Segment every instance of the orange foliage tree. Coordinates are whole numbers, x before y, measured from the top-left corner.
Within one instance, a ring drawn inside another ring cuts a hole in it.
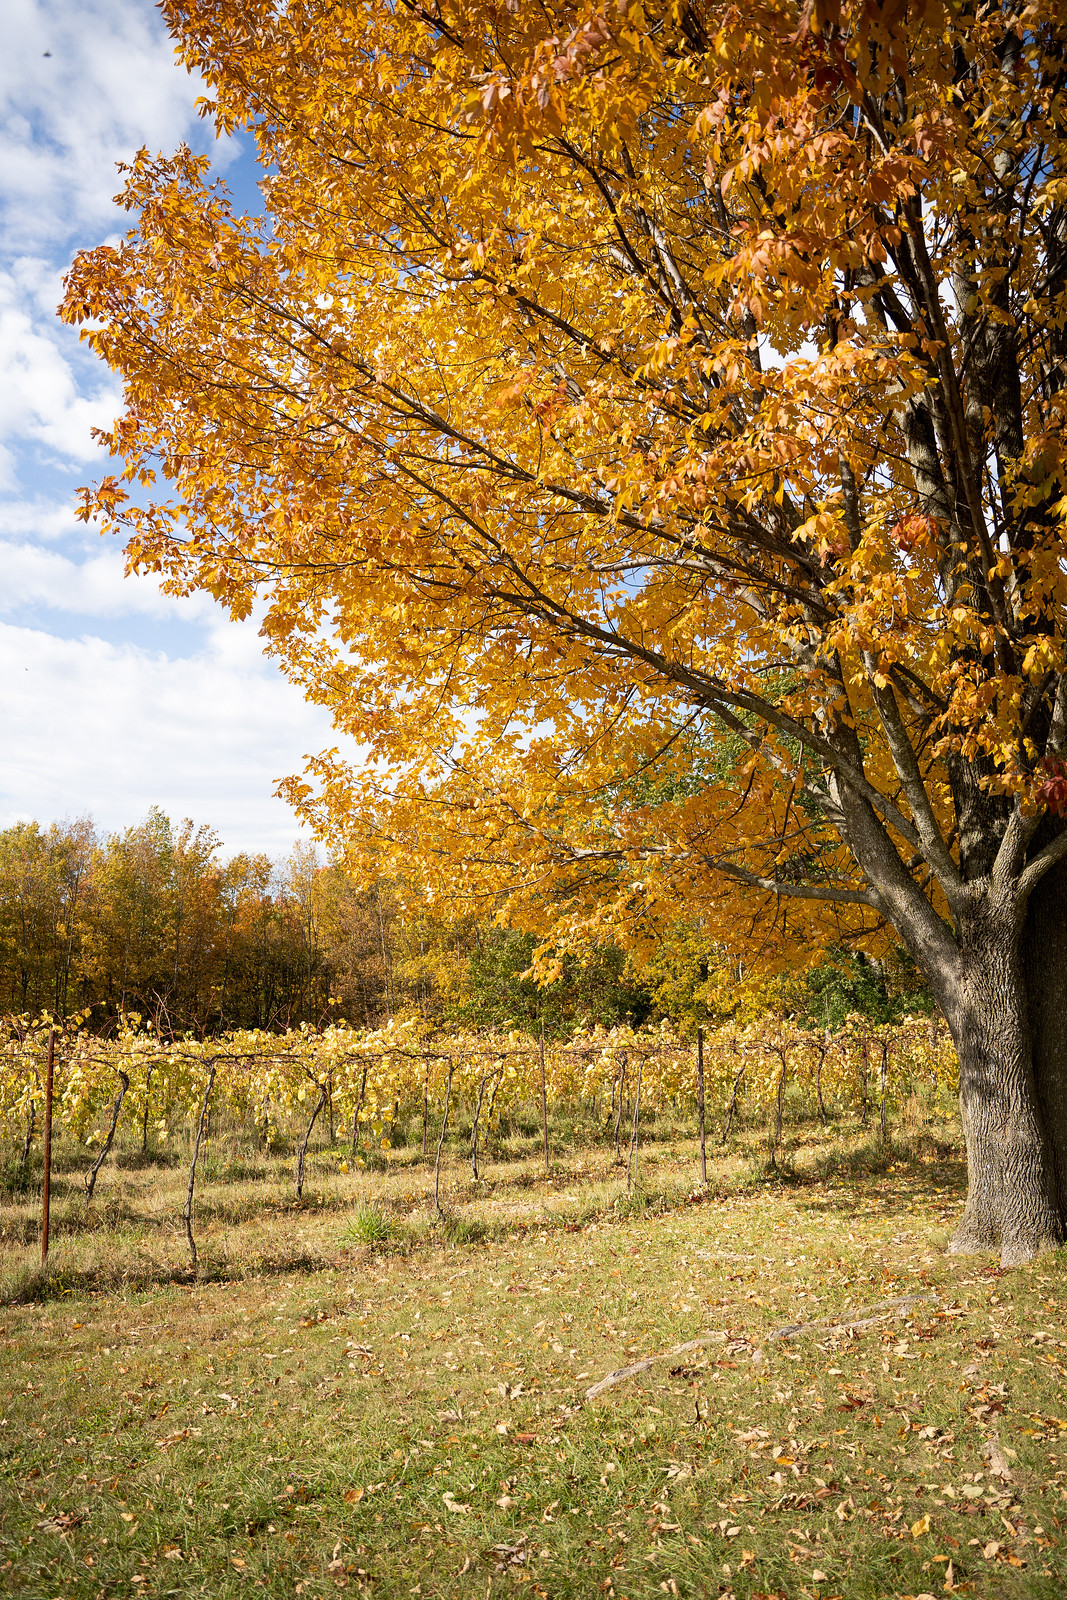
[[[124,174],[130,235],[76,259],[62,310],[125,381],[125,413],[102,441],[125,465],[87,494],[86,512],[128,532],[131,565],[163,574],[173,593],[204,588],[240,617],[261,597],[268,650],[365,750],[357,767],[327,752],[288,791],[321,832],[471,908],[492,904],[567,941],[619,926],[640,940],[680,908],[749,946],[897,931],[930,983],[957,1042],[971,1187],[955,1248],[999,1248],[1006,1263],[1062,1242],[1067,1218],[1067,952],[1063,940],[1067,718],[1063,553],[1067,234],[1063,11],[1059,0],[647,0],[350,0],[163,0],[180,52],[210,86],[204,113],[255,140],[264,171],[262,215],[238,216],[202,158],[139,156]]]

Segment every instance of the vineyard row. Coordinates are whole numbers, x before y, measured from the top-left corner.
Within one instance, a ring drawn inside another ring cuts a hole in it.
[[[767,1021],[744,1030],[719,1029],[690,1042],[667,1029],[579,1032],[564,1044],[520,1035],[427,1037],[413,1020],[363,1034],[342,1025],[277,1034],[249,1030],[206,1041],[161,1039],[132,1019],[115,1038],[104,1041],[73,1024],[9,1017],[0,1051],[0,1140],[19,1146],[22,1165],[43,1133],[49,1055],[52,1061],[51,1122],[90,1150],[84,1181],[89,1201],[122,1119],[135,1119],[144,1151],[182,1133],[192,1144],[185,1221],[194,1266],[197,1254],[191,1219],[197,1160],[213,1116],[252,1128],[267,1146],[296,1132],[295,1191],[302,1193],[308,1147],[316,1123],[327,1130],[331,1149],[344,1139],[354,1156],[361,1140],[388,1147],[396,1123],[420,1123],[423,1154],[435,1154],[434,1205],[440,1211],[440,1159],[450,1128],[469,1127],[469,1155],[476,1177],[481,1149],[503,1115],[535,1103],[540,1113],[547,1167],[549,1112],[583,1112],[633,1170],[642,1114],[669,1112],[698,1123],[703,1151],[707,1128],[724,1143],[738,1108],[771,1117],[773,1150],[780,1140],[787,1091],[801,1098],[825,1123],[831,1113],[855,1110],[865,1123],[876,1110],[883,1139],[894,1108],[919,1088],[955,1087],[956,1057],[945,1028],[922,1017],[879,1029],[858,1016],[837,1033],[818,1033]]]

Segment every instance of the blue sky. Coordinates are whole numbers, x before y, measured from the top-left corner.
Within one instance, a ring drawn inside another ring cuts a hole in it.
[[[326,715],[302,698],[262,656],[254,623],[235,625],[205,598],[178,600],[163,597],[150,579],[124,577],[121,544],[74,520],[74,491],[107,467],[89,429],[117,415],[120,394],[111,376],[55,317],[62,274],[76,250],[113,239],[127,223],[110,199],[119,187],[114,165],[143,146],[169,152],[182,140],[209,151],[245,205],[254,203],[256,171],[246,149],[233,142],[218,144],[193,107],[201,86],[174,62],[172,46],[148,0],[4,0],[4,48],[0,58],[0,749],[0,824],[92,814],[101,830],[139,821],[150,805],[215,826],[228,853],[242,848],[282,855],[300,834],[292,813],[271,794],[278,777],[301,769],[304,755],[337,742]]]

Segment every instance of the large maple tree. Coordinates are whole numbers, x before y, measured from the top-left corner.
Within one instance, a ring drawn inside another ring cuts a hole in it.
[[[1067,331],[1066,32],[1059,0],[851,0],[527,5],[523,0],[166,0],[162,8],[186,61],[204,75],[216,125],[254,137],[264,170],[262,215],[239,216],[201,158],[139,156],[124,175],[132,232],[74,262],[63,310],[125,381],[125,412],[103,441],[125,466],[88,493],[86,511],[129,533],[130,562],[182,589],[206,588],[239,616],[260,604],[268,649],[364,748],[360,764],[326,752],[289,791],[324,833],[469,905],[491,902],[577,939],[611,923],[636,936],[682,906],[741,942],[896,931],[926,975],[957,1041],[971,1186],[955,1249],[998,1248],[1008,1263],[1062,1242],[1067,1220],[1067,900],[1064,480]]]

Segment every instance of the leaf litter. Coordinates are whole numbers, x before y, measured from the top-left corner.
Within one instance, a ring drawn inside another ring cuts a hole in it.
[[[903,1234],[877,1213],[842,1230],[833,1209],[867,1197],[825,1190],[822,1211],[780,1192],[569,1235],[471,1245],[426,1264],[376,1260],[358,1281],[265,1280],[162,1293],[137,1308],[138,1338],[107,1330],[108,1303],[14,1309],[6,1340],[29,1361],[44,1396],[10,1393],[1,1438],[14,1483],[39,1482],[33,1535],[3,1579],[16,1592],[33,1593],[38,1570],[59,1592],[60,1546],[70,1546],[85,1577],[62,1592],[89,1600],[118,1575],[118,1556],[180,1574],[188,1592],[223,1582],[261,1583],[269,1594],[317,1594],[314,1572],[373,1594],[464,1594],[478,1569],[496,1582],[528,1580],[548,1593],[655,1599],[660,1593],[870,1599],[956,1592],[996,1600],[1056,1593],[1064,1576],[1059,1512],[1067,1498],[1059,1355],[1066,1342],[1061,1264],[1047,1259],[1006,1278],[939,1254],[943,1231],[916,1214]],[[604,1371],[621,1350],[635,1369],[607,1400],[591,1405],[578,1373]],[[143,1377],[165,1387],[170,1406],[163,1426],[122,1398]],[[695,1362],[669,1358],[691,1323],[717,1325]],[[334,1310],[325,1322],[305,1300],[330,1292]],[[382,1354],[345,1369],[357,1342]]]

